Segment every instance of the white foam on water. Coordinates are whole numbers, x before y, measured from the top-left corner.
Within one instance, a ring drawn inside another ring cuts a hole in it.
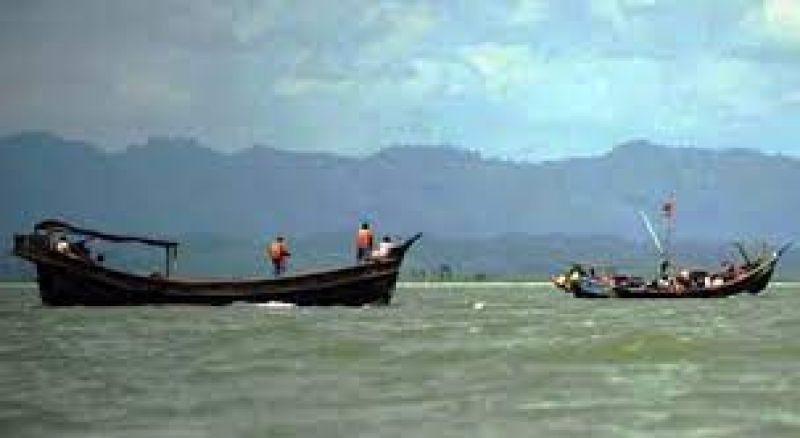
[[[296,304],[277,301],[270,301],[262,303],[255,303],[254,305],[257,307],[267,308],[274,309],[291,309],[297,307]]]

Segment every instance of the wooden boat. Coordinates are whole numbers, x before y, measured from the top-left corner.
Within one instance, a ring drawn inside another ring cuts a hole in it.
[[[370,260],[359,264],[329,270],[310,272],[265,279],[213,280],[172,277],[168,269],[177,252],[178,242],[141,237],[111,234],[77,227],[62,221],[48,220],[36,225],[32,234],[15,235],[13,254],[35,264],[41,300],[46,305],[60,306],[77,305],[98,305],[102,306],[164,304],[191,304],[220,305],[242,302],[256,303],[275,302],[289,303],[301,306],[316,305],[360,306],[374,304],[386,304],[390,302],[401,264],[407,251],[422,235],[418,233],[392,249],[388,257]],[[166,267],[163,274],[141,275],[105,266],[100,262],[73,252],[63,253],[56,249],[58,235],[80,236],[112,242],[128,242],[163,248],[166,253]]]
[[[611,276],[599,275],[590,275],[582,266],[574,266],[565,273],[553,278],[553,282],[556,287],[579,298],[644,298],[648,299],[667,298],[722,298],[744,293],[758,294],[766,288],[781,257],[792,245],[788,242],[770,255],[763,255],[751,261],[744,253],[745,261],[741,266],[732,266],[728,269],[716,272],[682,270],[678,275],[644,283],[640,278],[621,275]]]
[[[722,298],[744,293],[755,294],[761,293],[767,286],[781,257],[791,246],[791,242],[785,244],[771,254],[767,254],[766,250],[753,260],[747,252],[743,244],[735,242],[743,261],[739,266],[727,262],[724,270],[715,272],[684,269],[670,271],[671,261],[671,253],[669,244],[675,217],[676,197],[674,191],[661,208],[665,234],[663,243],[646,213],[642,209],[638,212],[660,257],[659,274],[656,279],[646,282],[639,277],[624,275],[596,275],[594,267],[586,269],[579,264],[575,264],[566,272],[553,278],[553,284],[558,288],[579,298]]]

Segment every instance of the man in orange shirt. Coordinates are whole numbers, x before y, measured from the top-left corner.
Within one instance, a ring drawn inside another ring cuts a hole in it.
[[[272,263],[274,276],[280,276],[286,269],[286,260],[291,255],[288,250],[288,248],[283,237],[278,235],[275,240],[267,247],[267,255],[270,259]]]
[[[373,245],[373,234],[368,223],[363,221],[360,228],[357,232],[356,238],[357,254],[357,261],[363,261],[370,255]]]

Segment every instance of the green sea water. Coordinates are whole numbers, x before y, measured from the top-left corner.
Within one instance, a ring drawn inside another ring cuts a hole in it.
[[[399,288],[392,306],[373,308],[270,308],[247,305],[219,307],[42,308],[34,290],[19,285],[0,288],[0,437],[220,437],[237,436],[368,437],[513,437],[517,436],[568,437],[798,437],[800,428],[800,287],[773,287],[763,295],[714,300],[639,301],[612,300],[598,301],[575,300],[546,286]]]

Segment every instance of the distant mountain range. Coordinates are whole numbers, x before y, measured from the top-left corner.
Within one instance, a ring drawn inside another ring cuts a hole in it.
[[[110,154],[88,143],[68,141],[48,133],[24,133],[0,138],[0,195],[3,199],[0,230],[4,235],[23,230],[42,218],[55,217],[114,231],[173,235],[208,232],[241,236],[264,236],[279,232],[292,235],[349,230],[362,220],[371,220],[379,230],[400,233],[422,231],[439,236],[470,238],[513,233],[531,234],[606,235],[643,240],[647,237],[635,212],[641,208],[656,216],[660,202],[674,190],[677,197],[677,234],[680,238],[719,241],[737,237],[777,240],[800,235],[800,203],[795,192],[800,185],[800,160],[745,150],[720,151],[667,147],[640,140],[620,145],[605,155],[539,163],[514,162],[482,158],[479,154],[455,148],[420,146],[391,147],[361,159],[321,153],[297,153],[261,146],[230,154],[220,153],[187,139],[157,139]]]

